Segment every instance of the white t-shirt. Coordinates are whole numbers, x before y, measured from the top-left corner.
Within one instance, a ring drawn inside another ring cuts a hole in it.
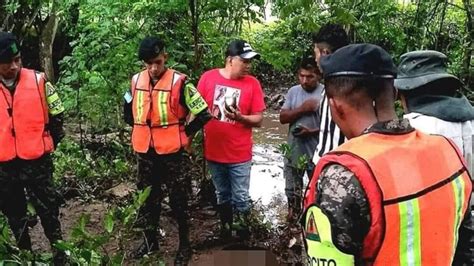
[[[425,133],[441,135],[451,139],[458,147],[465,159],[469,171],[472,175],[473,165],[473,161],[472,157],[473,149],[473,142],[472,142],[474,131],[474,120],[463,122],[453,122],[445,121],[435,117],[413,112],[403,116],[408,119],[413,127]]]

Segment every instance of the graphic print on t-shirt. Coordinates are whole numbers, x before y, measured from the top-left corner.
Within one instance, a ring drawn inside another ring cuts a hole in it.
[[[216,85],[215,88],[213,104],[212,109],[212,114],[217,120],[230,123],[235,123],[235,121],[228,118],[225,115],[224,109],[227,108],[228,111],[232,110],[229,107],[236,109],[239,104],[240,97],[241,93],[240,89],[230,87],[221,85]]]

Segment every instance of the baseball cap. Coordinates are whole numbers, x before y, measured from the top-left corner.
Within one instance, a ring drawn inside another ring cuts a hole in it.
[[[14,57],[20,53],[19,46],[16,38],[12,33],[6,32],[0,32],[0,63],[10,63],[13,58]]]
[[[225,56],[239,56],[243,59],[251,59],[255,58],[258,59],[260,58],[260,54],[256,53],[250,45],[249,43],[244,40],[234,40],[229,43],[229,44],[225,53]]]

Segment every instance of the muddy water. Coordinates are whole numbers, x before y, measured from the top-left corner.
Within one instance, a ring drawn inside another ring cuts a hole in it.
[[[253,136],[254,142],[256,146],[270,144],[276,147],[280,144],[286,142],[288,129],[288,124],[284,125],[280,124],[279,119],[279,111],[269,110],[264,113],[264,119],[261,128],[255,128],[253,132]]]
[[[263,207],[265,217],[274,224],[279,224],[283,223],[287,212],[287,208],[285,192],[285,181],[283,177],[283,155],[279,153],[277,148],[279,144],[286,142],[286,138],[288,126],[280,124],[278,111],[270,111],[265,113],[263,124],[261,128],[254,129],[254,138],[253,159],[250,184],[250,195],[253,201]]]

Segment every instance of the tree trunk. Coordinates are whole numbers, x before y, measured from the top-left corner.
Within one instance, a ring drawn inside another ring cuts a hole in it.
[[[472,58],[474,55],[474,8],[472,0],[462,0],[466,11],[466,27],[468,36],[467,40],[466,49],[463,62],[463,79],[466,85],[469,92],[474,85],[474,74],[472,70],[472,64],[471,66]]]
[[[189,5],[191,16],[191,29],[193,36],[194,53],[194,57],[193,72],[197,71],[200,65],[201,57],[201,53],[199,45],[200,38],[199,34],[199,18],[200,14],[199,7],[199,1],[195,0],[189,0]]]
[[[51,11],[45,26],[41,32],[40,41],[40,53],[39,51],[40,58],[40,62],[44,72],[45,72],[47,78],[51,81],[55,81],[54,72],[52,51],[55,38],[59,22],[59,16],[56,14],[57,10],[57,5],[56,1],[53,1]]]
[[[7,11],[5,5],[6,5],[6,1],[4,0],[0,0],[0,31],[6,31],[8,25],[8,21],[10,17],[10,15]]]
[[[445,1],[444,4],[442,11],[441,17],[440,20],[439,28],[438,32],[436,36],[435,46],[435,50],[439,50],[440,44],[440,40],[443,28],[445,18],[446,14],[446,10],[449,2]]]

